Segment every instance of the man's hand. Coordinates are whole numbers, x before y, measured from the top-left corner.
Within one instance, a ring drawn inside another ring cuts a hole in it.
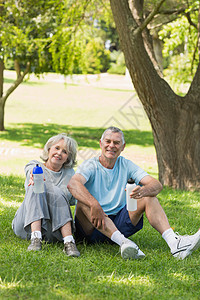
[[[87,217],[94,227],[98,229],[101,229],[105,230],[105,219],[107,216],[104,212],[98,201],[91,195],[84,185],[86,181],[85,177],[80,174],[75,174],[70,180],[67,186],[69,190],[74,197],[76,199],[80,202],[87,206],[89,209],[90,214]]]
[[[140,199],[144,197],[153,197],[157,195],[162,189],[162,186],[160,182],[154,178],[149,175],[146,175],[140,182],[140,184],[143,186],[138,185],[134,188],[130,194],[130,196],[131,198]]]
[[[91,207],[91,221],[94,227],[98,229],[102,229],[105,230],[105,217],[108,215],[106,215],[98,202],[95,202]]]
[[[131,191],[130,196],[131,198],[138,199],[143,197],[146,196],[144,187],[142,187],[138,185]]]

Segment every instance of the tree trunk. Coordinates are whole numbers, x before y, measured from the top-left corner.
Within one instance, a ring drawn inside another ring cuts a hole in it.
[[[152,61],[145,48],[142,31],[139,24],[134,18],[134,14],[130,9],[128,0],[110,0],[112,10],[114,18],[119,35],[122,49],[124,53],[126,64],[136,91],[141,101],[150,121],[152,128],[158,163],[159,173],[159,179],[162,184],[175,188],[186,189],[200,189],[200,103],[199,99],[200,89],[200,67],[197,71],[189,92],[185,97],[181,97],[175,94],[167,83],[162,78]]]
[[[25,76],[29,73],[30,67],[30,62],[27,62],[26,68],[22,74],[19,73],[19,68],[17,71],[17,78],[15,81],[8,89],[5,93],[4,95],[3,90],[3,74],[4,66],[3,61],[0,60],[0,131],[4,131],[5,129],[4,125],[4,121],[5,105],[6,101],[10,95],[23,81]]]
[[[4,64],[3,60],[0,59],[0,99],[3,95],[3,76],[4,68]]]
[[[3,104],[2,100],[1,102],[2,98],[0,98],[0,131],[4,131],[5,130],[4,125],[4,112],[5,104]]]
[[[4,68],[4,64],[3,60],[0,60],[0,131],[1,131],[5,130],[4,125],[4,105],[5,107],[3,100],[3,76]]]

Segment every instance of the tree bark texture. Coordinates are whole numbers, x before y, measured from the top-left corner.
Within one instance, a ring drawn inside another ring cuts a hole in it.
[[[4,131],[5,130],[4,123],[4,114],[5,104],[2,103],[0,98],[0,131]]]
[[[3,77],[4,68],[4,64],[3,60],[0,60],[0,131],[3,131],[5,129],[4,126],[4,107],[5,105],[2,100],[3,92],[3,81],[4,75]]]
[[[159,171],[159,179],[162,184],[175,188],[184,189],[200,189],[200,88],[200,66],[198,68],[192,83],[190,89],[185,97],[181,97],[175,94],[170,87],[167,82],[163,79],[147,51],[144,40],[147,33],[143,34],[140,23],[134,17],[135,13],[133,10],[134,1],[122,0],[110,0],[112,10],[114,18],[119,35],[121,46],[124,53],[126,64],[136,91],[151,123],[156,151]],[[141,13],[137,11],[137,16]]]

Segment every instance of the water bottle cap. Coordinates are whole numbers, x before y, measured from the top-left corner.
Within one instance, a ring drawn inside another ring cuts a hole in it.
[[[135,180],[131,178],[129,179],[128,179],[127,183],[132,184],[136,183],[135,182]]]
[[[33,174],[42,174],[43,172],[42,168],[37,164],[36,163],[36,167],[33,168]]]

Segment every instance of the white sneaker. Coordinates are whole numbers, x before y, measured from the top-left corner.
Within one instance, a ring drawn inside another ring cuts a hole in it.
[[[145,257],[145,255],[139,248],[138,250],[137,259],[141,259]]]
[[[121,255],[123,259],[137,259],[141,258],[145,256],[144,254],[135,243],[129,240],[126,242],[122,243],[121,248],[120,246],[121,251]]]
[[[183,259],[187,257],[188,255],[192,254],[192,252],[200,247],[200,230],[197,231],[199,232],[197,232],[193,235],[178,236],[177,238],[177,242],[176,249],[175,249],[171,252],[173,256],[179,259]]]

